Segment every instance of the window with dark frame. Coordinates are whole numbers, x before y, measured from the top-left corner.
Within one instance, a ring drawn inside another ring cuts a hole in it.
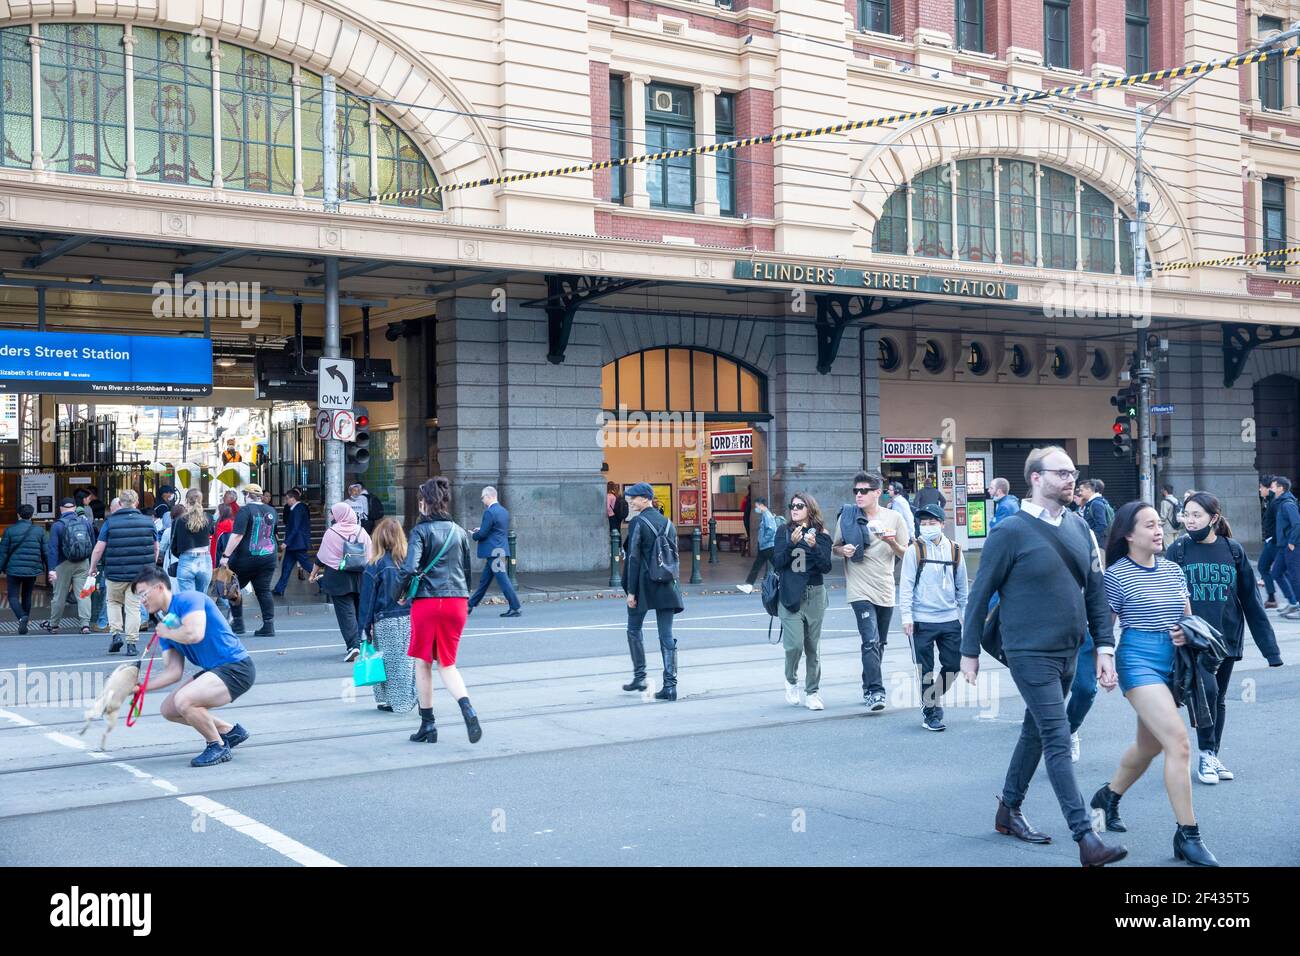
[[[890,11],[890,0],[858,0],[857,23],[859,30],[869,31],[887,34],[891,32]]]
[[[957,44],[959,49],[980,52],[984,52],[984,0],[956,0],[955,5]]]
[[[736,201],[736,153],[733,149],[716,153],[716,171],[717,193],[720,214],[724,216],[738,216]],[[728,93],[722,93],[715,97],[715,129],[717,142],[727,142],[736,139],[735,112],[735,95]]]
[[[609,145],[611,160],[625,157],[626,135],[624,97],[624,77],[617,75],[609,75],[610,133]],[[610,170],[610,202],[622,203],[624,199],[625,181],[624,168],[613,166]]]
[[[1286,181],[1277,177],[1269,177],[1263,181],[1262,195],[1263,251],[1270,252],[1287,248],[1287,228]],[[1286,272],[1286,255],[1278,255],[1266,259],[1268,271]]]
[[[1048,67],[1061,68],[1071,68],[1069,24],[1070,0],[1044,0],[1044,41],[1045,63]]]
[[[1284,108],[1283,93],[1283,60],[1278,56],[1260,62],[1258,76],[1260,104],[1263,109],[1281,110]],[[1258,20],[1258,34],[1261,40],[1268,35],[1282,30],[1283,24],[1281,18],[1261,16]]]
[[[691,89],[648,83],[646,91],[646,152],[650,153],[691,148],[694,144],[694,95]],[[647,187],[651,207],[693,212],[695,199],[694,174],[694,156],[666,158],[647,164]]]
[[[1151,71],[1149,49],[1149,21],[1148,0],[1126,0],[1126,58],[1127,74],[1134,75]]]
[[[621,406],[633,411],[662,411],[722,415],[765,415],[767,411],[765,379],[760,374],[732,359],[707,350],[671,346],[654,348],[626,355],[606,365],[602,372],[602,406],[615,414]]]

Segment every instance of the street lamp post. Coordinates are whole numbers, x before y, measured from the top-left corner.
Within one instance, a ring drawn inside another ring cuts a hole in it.
[[[1138,391],[1136,450],[1139,479],[1139,496],[1142,501],[1154,505],[1154,498],[1151,414],[1151,401],[1155,375],[1150,358],[1147,329],[1151,323],[1151,315],[1144,315],[1134,323],[1138,331],[1134,376]],[[1147,215],[1151,209],[1144,192],[1143,146],[1145,134],[1176,99],[1205,75],[1201,73],[1177,89],[1172,90],[1150,106],[1155,111],[1148,116],[1146,107],[1135,107],[1135,184],[1136,219],[1133,224],[1134,244],[1134,277],[1140,293],[1148,284],[1147,235]],[[1249,52],[1271,50],[1300,36],[1300,21],[1296,21],[1290,29],[1278,34]]]

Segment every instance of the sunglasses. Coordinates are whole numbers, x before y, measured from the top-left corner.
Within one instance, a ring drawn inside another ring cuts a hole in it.
[[[855,495],[863,495],[882,490],[878,488],[855,487],[853,490]]]
[[[802,502],[792,502],[790,505],[790,510],[805,510],[807,506]]]

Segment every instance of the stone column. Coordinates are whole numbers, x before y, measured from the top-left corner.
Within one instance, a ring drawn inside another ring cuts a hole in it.
[[[646,152],[646,103],[647,87],[650,81],[648,76],[635,74],[630,76],[628,86],[629,95],[625,103],[626,145],[625,156],[640,155]],[[625,203],[636,208],[650,208],[650,202],[647,186],[647,171],[644,162],[624,167],[627,180],[625,187]]]

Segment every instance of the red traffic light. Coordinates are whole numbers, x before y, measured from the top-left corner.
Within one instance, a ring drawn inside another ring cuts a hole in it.
[[[357,428],[363,428],[368,426],[369,421],[368,416],[363,414],[357,417],[355,423]]]
[[[1126,430],[1125,426],[1117,423],[1112,426],[1115,435],[1120,435]]]

